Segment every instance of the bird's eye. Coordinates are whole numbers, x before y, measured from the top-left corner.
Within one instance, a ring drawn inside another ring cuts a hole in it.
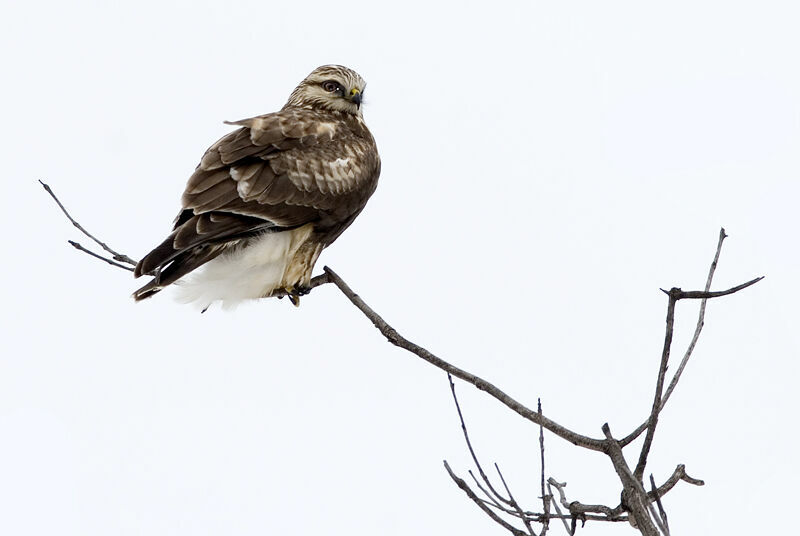
[[[330,92],[334,92],[342,90],[343,92],[342,88],[340,84],[334,81],[328,81],[322,82],[322,87],[325,91]]]

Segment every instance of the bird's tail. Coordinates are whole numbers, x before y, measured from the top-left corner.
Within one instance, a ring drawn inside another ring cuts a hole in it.
[[[132,296],[137,302],[151,297],[159,292],[164,288],[221,254],[226,248],[226,244],[206,244],[185,250],[174,256],[172,246],[172,237],[168,237],[167,240],[142,259],[138,264],[134,274],[136,278],[142,275],[154,275],[153,279],[145,285],[134,292]],[[143,270],[149,268],[148,272]]]

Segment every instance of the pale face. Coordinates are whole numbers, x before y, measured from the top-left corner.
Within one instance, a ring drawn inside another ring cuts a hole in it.
[[[342,66],[334,65],[325,65],[317,68],[302,81],[292,93],[286,105],[332,111],[338,111],[361,116],[361,102],[366,83],[356,72]]]

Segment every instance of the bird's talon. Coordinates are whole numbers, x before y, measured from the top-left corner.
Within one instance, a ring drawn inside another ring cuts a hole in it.
[[[303,296],[308,295],[311,291],[312,290],[310,286],[297,286],[296,288],[295,286],[293,293],[297,295],[298,296]]]

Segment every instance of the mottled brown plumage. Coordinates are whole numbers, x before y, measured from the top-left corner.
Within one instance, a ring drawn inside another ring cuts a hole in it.
[[[200,275],[186,285],[196,284],[215,291],[197,290],[187,301],[229,301],[266,296],[279,289],[295,292],[307,285],[319,253],[339,236],[362,210],[376,187],[380,169],[380,161],[374,140],[363,120],[360,104],[365,83],[357,73],[344,67],[331,65],[317,68],[294,90],[284,108],[278,112],[229,123],[241,127],[222,138],[208,149],[188,182],[182,198],[183,207],[169,236],[138,263],[134,276],[151,275],[155,278],[133,294],[136,300],[147,298],[213,260],[214,267],[208,266],[206,280]],[[258,263],[281,277],[277,281],[258,272]],[[251,284],[242,278],[252,278]]]

